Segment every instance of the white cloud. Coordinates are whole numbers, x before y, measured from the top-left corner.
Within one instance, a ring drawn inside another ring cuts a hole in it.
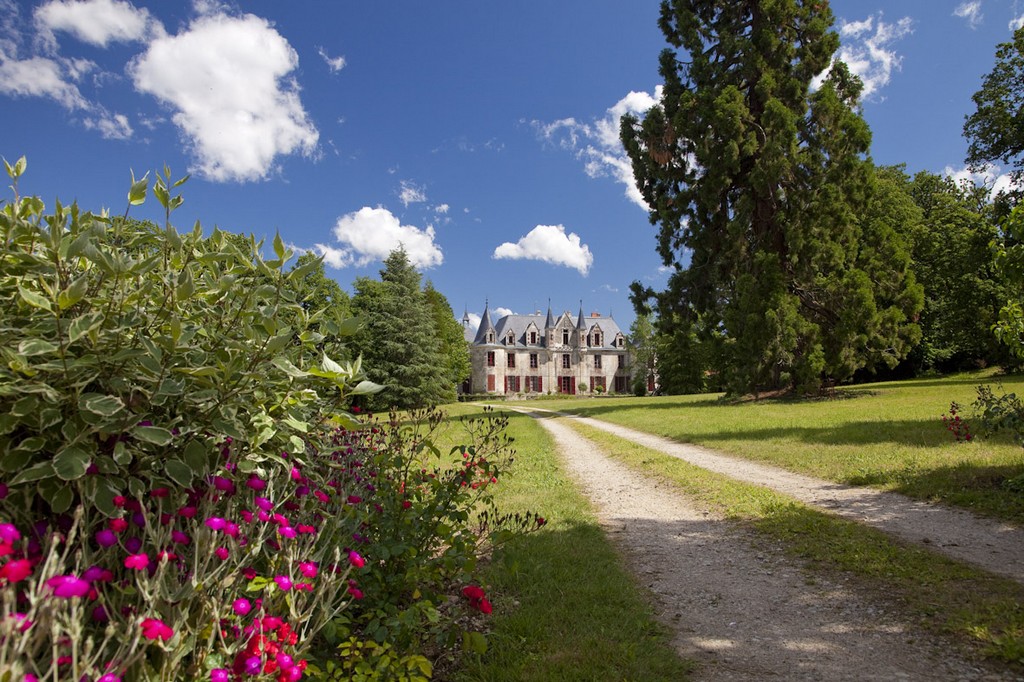
[[[67,32],[84,42],[104,48],[111,42],[130,42],[142,40],[150,35],[163,35],[163,26],[154,19],[146,9],[140,9],[122,0],[52,0],[37,8],[34,13],[36,23],[45,39],[52,39],[52,32],[57,31]]]
[[[214,181],[250,181],[265,178],[271,171],[277,157],[298,151],[311,156],[316,150],[319,134],[303,109],[297,84],[284,78],[298,66],[297,54],[283,37],[265,19],[251,15],[232,17],[222,14],[207,14],[198,18],[181,34],[157,38],[128,67],[136,88],[155,96],[177,110],[171,119],[181,130],[198,157],[192,169]]]
[[[84,124],[87,129],[98,131],[106,139],[112,139],[121,140],[130,139],[133,133],[133,130],[126,116],[119,114],[110,114],[102,113],[95,117],[85,119]]]
[[[1015,31],[1021,28],[1024,24],[1024,15],[1013,17],[1009,23],[1009,28],[1011,31]]]
[[[556,265],[571,267],[579,271],[581,275],[586,276],[593,262],[593,256],[588,246],[581,243],[580,237],[574,233],[566,234],[564,225],[538,225],[516,243],[506,242],[496,247],[492,257],[496,259],[519,259],[538,260]]]
[[[961,18],[965,18],[970,28],[975,29],[981,24],[983,17],[981,10],[981,0],[964,1],[954,9],[953,15]]]
[[[479,329],[480,323],[482,319],[480,315],[473,313],[468,313],[469,322],[469,326],[474,332]]]
[[[631,163],[619,139],[619,129],[621,117],[628,113],[640,116],[657,103],[661,96],[661,86],[657,86],[654,94],[632,91],[607,110],[604,116],[589,123],[582,123],[572,117],[561,119],[548,124],[536,120],[531,123],[542,138],[573,154],[584,163],[584,170],[589,177],[593,178],[609,176],[625,186],[625,194],[629,200],[644,209],[649,209],[635,185]]]
[[[515,313],[510,309],[503,307],[496,307],[494,311],[496,319],[499,319],[508,315],[514,315]]]
[[[618,293],[619,289],[609,284],[604,284],[599,287],[598,291],[606,291],[612,293]]]
[[[861,21],[855,22],[840,20],[839,32],[842,44],[835,58],[844,62],[853,74],[860,78],[864,86],[861,97],[869,101],[878,91],[889,83],[893,72],[900,69],[902,58],[893,47],[895,43],[913,32],[913,21],[907,16],[894,23],[888,23],[883,20],[883,14],[879,13]],[[818,88],[827,75],[828,71],[815,78],[812,87]]]
[[[323,47],[318,47],[317,52],[327,65],[331,73],[336,73],[343,69],[346,65],[346,61],[343,56],[335,57],[330,57],[329,55]]]
[[[410,261],[415,267],[426,268],[443,263],[443,254],[435,242],[435,233],[433,227],[422,229],[412,226],[402,225],[397,217],[382,207],[373,208],[364,207],[358,211],[340,217],[333,230],[334,237],[342,244],[340,248],[316,243],[315,250],[325,257],[325,262],[336,269],[351,265],[362,266],[374,261],[383,261],[393,251],[401,246],[405,249]]]
[[[92,107],[85,99],[75,85],[67,80],[65,67],[58,60],[41,57],[34,57],[22,60],[8,58],[0,51],[0,92],[12,96],[35,97],[47,97],[58,102],[69,110],[87,110]]]
[[[943,175],[953,179],[956,183],[966,182],[988,188],[990,194],[994,196],[1010,189],[1013,183],[1010,174],[1001,173],[1001,168],[993,165],[989,165],[979,172],[972,172],[967,168],[955,169],[950,166],[946,166],[943,171]]]
[[[409,181],[402,180],[400,184],[401,188],[399,192],[399,199],[405,207],[412,203],[419,203],[427,201],[427,197],[424,189]]]
[[[443,203],[438,205],[433,208],[436,213],[444,215],[449,213],[450,207],[447,203]]]

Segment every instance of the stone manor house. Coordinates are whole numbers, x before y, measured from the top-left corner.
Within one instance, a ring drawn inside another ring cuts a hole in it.
[[[481,322],[475,334],[470,326],[468,311],[462,320],[466,339],[470,346],[472,375],[461,387],[462,393],[490,393],[499,395],[541,393],[575,394],[596,391],[622,393],[630,391],[630,357],[625,336],[612,317],[593,313],[588,317],[584,317],[582,305],[575,322],[568,311],[554,318],[549,305],[546,317],[542,317],[539,311],[531,315],[507,315],[492,323],[486,303]]]

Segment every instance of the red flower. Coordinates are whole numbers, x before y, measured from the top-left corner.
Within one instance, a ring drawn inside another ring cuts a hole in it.
[[[0,570],[0,577],[10,583],[15,583],[25,579],[32,573],[32,566],[30,561],[26,559],[13,559],[3,566]]]
[[[174,634],[173,629],[158,619],[149,618],[142,620],[141,627],[143,632],[143,636],[148,639],[153,640],[159,639],[163,641],[169,640]]]
[[[469,601],[471,606],[485,614],[489,614],[493,611],[492,606],[486,597],[483,589],[475,585],[469,585],[462,589],[463,594]]]

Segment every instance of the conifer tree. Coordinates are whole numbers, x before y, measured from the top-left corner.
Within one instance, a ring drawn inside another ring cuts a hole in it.
[[[839,45],[828,3],[822,0],[665,0],[658,23],[672,48],[661,52],[662,99],[641,120],[624,116],[621,130],[623,143],[632,161],[636,183],[651,210],[651,223],[660,225],[658,250],[665,264],[675,267],[666,292],[633,288],[635,305],[653,299],[660,319],[676,320],[675,334],[725,334],[723,375],[732,393],[784,388],[813,391],[824,376],[845,380],[857,369],[898,362],[919,334],[912,319],[921,306],[921,293],[908,269],[906,250],[891,225],[867,222],[865,213],[874,185],[869,129],[857,112],[861,84],[841,62],[831,60]],[[827,70],[829,75],[814,89],[811,83]]]
[[[445,363],[430,308],[421,289],[421,277],[410,262],[404,248],[399,248],[388,256],[380,273],[381,281],[360,277],[354,284],[355,292],[351,304],[354,313],[361,319],[363,326],[355,337],[354,346],[362,355],[367,375],[371,380],[386,386],[385,390],[370,399],[373,409],[393,407],[401,409],[422,407],[446,402],[452,389],[444,370]]]

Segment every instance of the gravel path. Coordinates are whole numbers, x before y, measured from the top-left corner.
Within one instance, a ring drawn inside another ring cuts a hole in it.
[[[658,449],[673,445],[691,450],[683,459],[730,475],[789,492],[794,483],[772,469],[666,441],[654,446],[650,436],[591,419],[563,417],[542,410],[522,410],[535,416],[553,435],[568,468],[597,509],[600,520],[626,556],[627,563],[654,596],[659,618],[675,632],[673,642],[682,655],[699,663],[694,680],[991,680],[1016,679],[958,656],[949,645],[904,622],[880,604],[868,602],[838,582],[805,572],[799,563],[785,556],[780,548],[701,507],[670,486],[657,483],[605,456],[593,442],[586,440],[564,423],[572,418]],[[860,508],[861,520],[878,517],[887,523],[914,521],[928,514],[886,510],[890,495],[870,502],[837,494],[833,486],[801,477],[800,488],[814,482],[829,489],[823,498],[835,504],[827,508],[838,513],[849,504]],[[948,534],[933,532],[918,531],[915,539],[932,538],[933,547],[949,549]],[[746,469],[747,465],[773,473],[767,481]]]

